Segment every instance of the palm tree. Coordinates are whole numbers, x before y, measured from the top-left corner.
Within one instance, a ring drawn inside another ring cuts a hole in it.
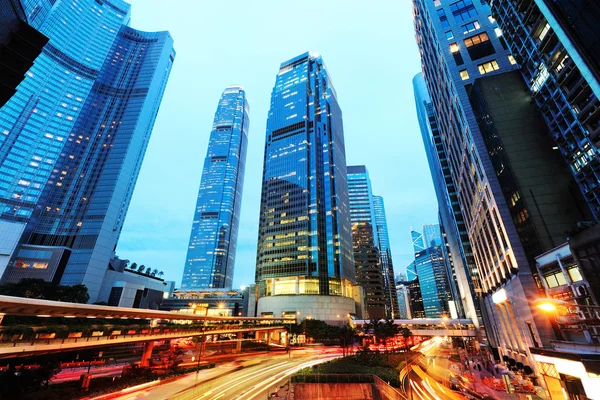
[[[134,270],[136,270],[138,267],[137,263],[133,262],[135,263],[132,263],[129,267],[129,269]]]
[[[153,269],[155,270],[152,270],[151,276],[153,276],[153,277],[157,275],[158,274],[158,270],[157,269]]]
[[[399,330],[399,332],[402,336],[404,339],[405,352],[406,351],[408,351],[408,338],[412,336],[412,334],[411,330],[405,327],[401,327]]]
[[[146,267],[144,267],[146,266],[142,264],[142,266],[141,264],[138,268],[138,272],[140,273],[143,273]]]
[[[348,355],[347,347],[352,346],[353,340],[356,335],[356,331],[353,327],[348,324],[345,324],[337,330],[338,337],[341,345],[344,357]]]
[[[159,271],[157,275],[159,276],[157,277],[161,277],[165,274],[164,273],[163,271]]]

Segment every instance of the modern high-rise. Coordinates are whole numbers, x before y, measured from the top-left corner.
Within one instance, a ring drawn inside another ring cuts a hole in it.
[[[415,249],[415,260],[412,266],[412,270],[416,274],[419,284],[424,312],[426,318],[457,317],[454,307],[454,298],[451,289],[451,282],[452,276],[449,275],[449,261],[443,243],[439,225],[425,225],[422,230],[421,237],[424,243],[427,243],[425,249],[421,250],[417,246]],[[414,238],[420,235],[413,230],[410,236]]]
[[[4,271],[27,224],[35,210],[41,195],[70,136],[97,79],[122,26],[129,23],[130,5],[121,0],[79,0],[76,6],[69,2],[57,2],[50,0],[22,0],[27,23],[50,39],[11,99],[0,110],[0,236],[0,275]]]
[[[377,235],[379,240],[379,247],[383,273],[386,304],[386,317],[394,319],[399,318],[400,313],[399,308],[398,297],[396,291],[395,275],[392,258],[391,251],[384,200],[382,196],[373,196],[373,200],[375,215],[375,223],[377,231]]]
[[[100,63],[94,73],[83,64],[70,64],[67,56],[55,59],[68,81],[70,75],[75,75],[74,82],[81,82],[84,71],[87,75],[86,84],[51,85],[52,90],[63,92],[59,95],[49,90],[52,96],[62,96],[70,100],[52,120],[56,121],[40,141],[57,143],[45,146],[41,144],[29,148],[33,155],[21,176],[22,198],[28,195],[29,188],[37,186],[35,175],[24,182],[25,177],[38,171],[48,172],[45,186],[40,184],[39,198],[27,197],[37,204],[3,277],[5,281],[17,281],[22,278],[39,278],[65,285],[82,284],[87,285],[91,302],[95,301],[114,253],[175,56],[172,38],[168,32],[141,32],[122,24],[116,27],[114,40],[106,49],[104,62]],[[97,18],[103,19],[103,11],[114,14],[114,23],[125,14],[109,2],[99,3],[90,6]],[[40,101],[31,111],[32,115],[47,113],[44,102]],[[90,43],[91,49],[80,49],[83,53],[102,48],[103,41]],[[58,152],[55,161],[41,150]],[[72,124],[59,124],[55,118],[73,120]],[[57,77],[55,71],[48,76],[58,82],[63,80],[63,76]],[[15,140],[25,140],[28,136],[22,130]],[[91,83],[90,91],[84,93],[82,88]]]
[[[555,337],[547,319],[530,303],[540,291],[532,273],[536,256],[565,240],[565,234],[588,214],[571,188],[572,179],[554,146],[524,84],[515,70],[516,61],[501,38],[501,32],[492,16],[487,2],[464,0],[448,2],[413,0],[413,10],[417,41],[422,58],[423,75],[434,112],[444,154],[449,162],[449,170],[465,224],[482,287],[484,323],[491,345],[497,348],[501,356],[530,367],[538,374],[541,374],[529,348],[548,345]]]
[[[267,123],[257,252],[256,279],[258,294],[257,315],[274,315],[279,317],[286,313],[328,321],[339,320],[349,313],[354,313],[353,285],[355,281],[344,138],[341,110],[328,72],[320,56],[311,52],[302,54],[281,64],[272,93]]]
[[[471,319],[477,327],[481,322],[481,313],[478,300],[482,293],[477,270],[464,220],[461,211],[457,193],[451,173],[451,165],[445,152],[433,106],[423,77],[420,72],[413,79],[413,83],[417,115],[437,199],[439,206],[439,214],[440,224],[444,232],[447,245],[447,250],[451,259],[455,285],[455,298],[460,299],[457,305],[461,316]]]
[[[600,217],[600,116],[600,2],[588,0],[559,0],[513,1],[500,0],[492,2],[492,12],[508,46],[520,68],[521,75],[550,132],[549,142],[556,147],[569,167],[596,219]]]
[[[376,318],[380,319],[386,316],[386,295],[384,275],[379,246],[379,238],[376,225],[373,197],[369,173],[364,165],[347,166],[348,196],[350,212],[350,221],[352,225],[353,252],[356,272],[356,281],[364,290],[365,294],[366,318]]]
[[[48,38],[29,25],[20,0],[0,0],[0,52],[1,56],[0,61],[0,108],[16,93],[18,85],[23,81],[26,73],[40,54],[44,45],[48,42]]]
[[[181,286],[183,290],[191,290],[215,288],[231,288],[234,270],[237,239],[238,234],[249,127],[249,107],[244,89],[239,86],[230,86],[222,93],[214,119],[200,185]]]
[[[425,314],[419,280],[417,276],[415,261],[412,261],[406,268],[406,275],[407,279],[404,285],[407,289],[408,297],[409,310],[410,318],[425,318]]]

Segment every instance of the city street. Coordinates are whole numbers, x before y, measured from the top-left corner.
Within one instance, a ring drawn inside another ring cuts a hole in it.
[[[197,377],[194,372],[169,383],[154,387],[146,387],[125,393],[116,393],[110,398],[116,400],[151,399],[161,399],[184,400],[190,399],[207,400],[217,400],[237,399],[250,400],[256,398],[265,398],[277,388],[286,382],[291,375],[300,369],[333,359],[341,356],[341,350],[337,348],[298,349],[290,353],[251,355],[242,359],[220,365],[213,369],[200,371]]]

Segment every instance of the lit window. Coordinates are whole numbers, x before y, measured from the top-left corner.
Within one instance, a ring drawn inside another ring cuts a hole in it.
[[[512,55],[508,55],[509,62],[513,65],[517,64],[516,63],[516,60],[515,59]]]
[[[548,34],[550,29],[550,26],[547,22],[546,24],[539,34],[538,37],[538,39],[540,42],[544,40],[544,39],[547,35]]]
[[[583,278],[580,272],[578,267],[575,267],[568,269],[568,271],[567,271],[570,277],[573,282],[578,282],[583,280]]]
[[[454,38],[453,33],[452,31],[447,31],[446,30],[445,35],[447,39],[448,40],[452,40]]]
[[[476,45],[489,41],[489,39],[488,35],[484,32],[484,33],[479,34],[468,38],[464,40],[466,47],[470,47]]]
[[[451,53],[455,53],[459,51],[459,47],[457,43],[454,43],[450,44],[450,51]]]
[[[540,63],[539,69],[536,75],[533,79],[533,81],[530,87],[530,89],[534,92],[538,92],[544,84],[548,78],[549,77],[549,73],[544,63],[542,63],[544,62]]]
[[[469,75],[467,70],[462,70],[461,69],[460,74],[462,80],[466,80],[469,79]]]
[[[480,28],[480,25],[478,21],[475,21],[464,25],[462,25],[463,33],[466,34]]]
[[[484,74],[492,72],[496,70],[499,70],[499,67],[496,61],[497,60],[492,60],[492,61],[478,65],[479,72],[483,75]]]
[[[495,23],[496,22],[495,18],[491,15],[488,15],[488,19],[491,23]]]
[[[502,30],[500,28],[496,27],[494,30],[497,36],[497,37],[501,37],[502,35]]]

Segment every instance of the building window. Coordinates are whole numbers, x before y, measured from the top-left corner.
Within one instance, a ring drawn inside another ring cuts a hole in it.
[[[462,80],[466,80],[469,79],[469,75],[467,70],[462,70],[459,72]]]
[[[478,65],[478,68],[481,75],[492,72],[500,69],[499,68],[499,67],[496,61],[497,60],[492,60],[492,61],[481,64]]]
[[[538,71],[536,75],[533,79],[533,81],[530,87],[531,91],[535,92],[539,91],[549,77],[549,73],[544,63],[542,61],[539,66]]]
[[[443,28],[450,28],[449,21],[448,23],[447,17],[443,9],[438,9],[436,11],[441,23]]]
[[[473,4],[471,0],[460,0],[460,1],[450,4],[450,10],[451,10],[456,22],[463,22],[477,16],[477,13]]]
[[[472,36],[465,39],[464,42],[468,52],[472,60],[476,60],[490,55],[495,53],[494,47],[488,37],[487,33],[483,32],[483,33]]]
[[[502,30],[499,28],[498,27],[494,28],[494,30],[495,32],[497,37],[501,37],[502,35]]]
[[[544,40],[544,39],[547,35],[548,34],[550,29],[550,26],[547,22],[540,32],[538,36],[538,39],[540,42]]]
[[[459,51],[459,48],[457,43],[451,43],[450,46],[450,51],[451,53],[455,53]]]
[[[47,269],[48,267],[48,263],[46,262],[34,262],[32,268],[37,269]]]
[[[123,291],[123,287],[112,287],[109,296],[107,303],[107,305],[112,306],[118,306],[120,301],[121,296]]]
[[[568,273],[572,282],[578,282],[583,280],[583,278],[578,267],[574,267],[567,270]]]
[[[513,65],[517,64],[516,63],[516,60],[515,59],[512,55],[508,55],[509,62]]]
[[[452,31],[447,31],[446,30],[445,35],[447,39],[448,40],[452,40],[454,38],[453,33]]]
[[[559,286],[566,285],[566,280],[561,271],[548,275],[544,277],[549,288],[554,288]]]
[[[459,66],[460,66],[464,64],[464,61],[460,52],[458,51],[451,54],[453,55],[456,65]]]
[[[437,7],[441,6],[441,1],[439,0],[434,0],[434,6]]]
[[[478,29],[480,29],[480,25],[478,21],[473,21],[473,22],[463,25],[462,24],[463,33],[466,34],[467,34]]]

